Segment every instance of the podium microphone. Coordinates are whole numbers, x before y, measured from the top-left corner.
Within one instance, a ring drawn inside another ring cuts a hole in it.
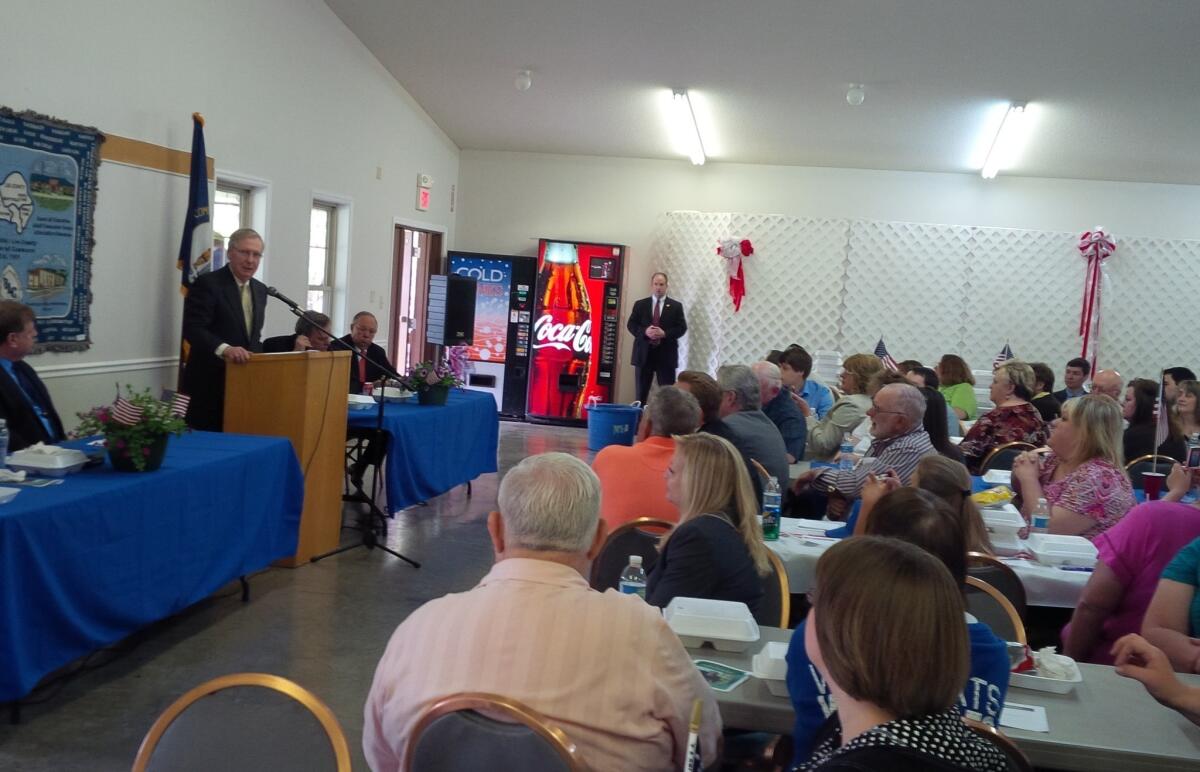
[[[290,307],[290,308],[298,310],[299,306],[296,302],[292,300],[272,286],[268,286],[266,290],[267,294],[280,300]]]

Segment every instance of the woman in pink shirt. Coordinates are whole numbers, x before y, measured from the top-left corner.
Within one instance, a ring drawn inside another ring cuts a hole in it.
[[[1084,589],[1070,623],[1063,629],[1064,653],[1079,661],[1110,665],[1114,662],[1111,651],[1116,641],[1126,634],[1138,632],[1163,570],[1180,549],[1200,536],[1200,512],[1195,505],[1177,503],[1190,487],[1191,474],[1176,463],[1168,479],[1169,493],[1160,501],[1148,502],[1134,507],[1120,522],[1093,540],[1099,552],[1095,570]]]

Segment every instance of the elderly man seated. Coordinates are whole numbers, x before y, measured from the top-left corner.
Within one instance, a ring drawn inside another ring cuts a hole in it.
[[[876,393],[868,413],[874,439],[864,457],[850,469],[825,468],[809,470],[797,478],[792,489],[798,495],[810,491],[824,494],[829,497],[828,514],[834,517],[845,513],[847,503],[859,497],[868,474],[893,475],[904,485],[908,484],[921,458],[938,454],[922,424],[927,400],[916,387],[908,383],[886,385]]]
[[[1092,393],[1104,394],[1121,403],[1125,386],[1121,374],[1113,369],[1103,369],[1096,372],[1092,381]]]
[[[763,413],[777,426],[784,441],[789,463],[794,463],[804,455],[807,432],[807,422],[788,392],[783,389],[780,367],[767,361],[758,361],[751,366],[759,382]]]
[[[428,602],[412,613],[395,631],[378,666],[364,709],[363,750],[372,771],[391,772],[401,769],[416,721],[423,710],[440,698],[463,692],[491,692],[522,701],[563,730],[592,770],[658,770],[683,768],[693,699],[702,700],[701,748],[704,759],[715,759],[721,722],[713,693],[658,610],[636,596],[590,590],[585,578],[608,533],[599,517],[600,484],[593,472],[580,460],[559,452],[527,457],[503,477],[498,494],[499,511],[490,512],[487,522],[497,563],[475,588]]]
[[[610,445],[599,451],[591,465],[601,484],[601,516],[610,531],[639,517],[649,517],[678,522],[679,511],[676,505],[667,500],[665,474],[675,450],[674,435],[693,434],[702,423],[701,407],[693,395],[674,386],[664,386],[653,393],[639,429],[644,429],[647,436],[632,446]]]
[[[766,469],[768,474],[778,480],[781,488],[787,485],[789,478],[789,466],[786,447],[780,431],[761,409],[761,394],[758,380],[751,368],[745,365],[724,365],[718,369],[717,381],[722,392],[720,417],[736,438],[733,444],[743,450]]]

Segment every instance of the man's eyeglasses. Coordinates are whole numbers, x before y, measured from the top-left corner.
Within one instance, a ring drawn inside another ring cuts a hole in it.
[[[874,402],[872,402],[872,410],[877,414],[884,414],[907,415],[900,411],[896,411],[886,410],[881,408]]]

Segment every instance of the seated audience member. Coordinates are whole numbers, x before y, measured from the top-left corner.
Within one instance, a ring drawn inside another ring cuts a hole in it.
[[[1163,500],[1143,503],[1132,508],[1120,522],[1094,539],[1098,552],[1098,560],[1078,602],[1070,623],[1063,629],[1064,653],[1079,661],[1113,665],[1111,651],[1117,640],[1126,635],[1140,631],[1143,619],[1165,568],[1184,547],[1200,537],[1200,513],[1195,506],[1177,502],[1190,488],[1191,474],[1177,463],[1168,479],[1168,493]]]
[[[1091,371],[1091,366],[1087,359],[1078,356],[1068,362],[1064,371],[1064,390],[1052,393],[1061,405],[1070,399],[1084,396],[1088,393],[1085,383]]]
[[[923,367],[922,363],[917,360],[904,360],[898,363],[896,369],[902,375],[906,375],[914,369],[921,368]]]
[[[721,720],[712,692],[657,609],[614,590],[599,593],[588,587],[589,564],[603,546],[607,531],[599,517],[599,481],[581,460],[557,452],[526,458],[503,477],[498,494],[499,511],[490,512],[487,522],[497,563],[474,589],[432,600],[413,611],[392,636],[376,670],[364,711],[363,750],[372,771],[391,772],[401,769],[416,720],[423,710],[439,699],[460,692],[488,692],[514,698],[536,710],[566,733],[591,769],[657,770],[682,768],[693,699],[703,700],[701,743],[704,758],[715,758]],[[613,675],[620,675],[619,698],[614,698]]]
[[[1101,369],[1096,372],[1092,381],[1092,393],[1106,395],[1120,403],[1123,389],[1123,381],[1119,372],[1112,369]]]
[[[1008,661],[1002,644],[990,633],[989,649],[996,649],[998,667],[989,667],[978,681],[972,676],[974,652],[961,589],[965,563],[960,532],[956,554],[944,553],[959,569],[956,577],[939,558],[915,545],[897,539],[872,536],[850,538],[834,545],[820,557],[816,569],[814,603],[801,636],[798,629],[791,640],[801,645],[819,678],[826,684],[837,709],[816,732],[810,757],[795,769],[832,771],[869,770],[941,770],[1006,772],[1007,758],[993,744],[973,733],[961,720],[963,699],[978,706],[985,717],[998,715],[1002,701],[997,693],[1008,677]],[[804,759],[802,744],[797,741],[798,758]]]
[[[780,378],[780,368],[771,362],[761,361],[752,365],[752,370],[758,379],[760,389],[763,413],[775,424],[784,441],[789,464],[797,462],[803,457],[806,442],[807,426],[806,420],[787,392],[783,390]]]
[[[1029,363],[1034,375],[1034,394],[1030,401],[1039,412],[1047,425],[1061,415],[1061,405],[1057,398],[1052,394],[1055,382],[1053,371],[1047,364],[1040,362]]]
[[[1087,395],[1064,403],[1062,416],[1056,423],[1047,442],[1051,452],[1045,455],[1037,451],[1027,451],[1016,458],[1012,470],[1013,482],[1020,496],[1022,514],[1028,523],[1040,497],[1045,498],[1050,508],[1049,533],[1079,535],[1092,539],[1118,522],[1135,503],[1130,481],[1123,468],[1120,408],[1114,400],[1102,395]]]
[[[977,402],[974,390],[975,380],[965,360],[955,354],[944,354],[935,369],[940,383],[939,390],[954,411],[959,420],[975,420],[978,414]]]
[[[962,453],[956,444],[950,441],[949,425],[948,421],[953,417],[953,424],[957,429],[958,423],[957,418],[947,404],[944,398],[937,389],[929,386],[918,387],[926,401],[926,409],[923,419],[923,424],[930,438],[931,443],[940,454],[961,464],[963,460]]]
[[[301,317],[297,318],[294,334],[272,337],[264,340],[262,345],[264,353],[299,352],[308,350],[325,351],[329,350],[331,338],[330,318],[323,313],[309,312],[311,320]]]
[[[350,334],[339,339],[344,343],[348,344],[352,352],[349,391],[353,394],[363,394],[365,384],[374,383],[388,376],[383,367],[390,371],[394,369],[384,350],[372,342],[378,330],[377,318],[369,311],[359,311],[353,318]]]
[[[1119,675],[1137,680],[1144,685],[1148,693],[1161,704],[1178,712],[1194,724],[1200,725],[1200,687],[1187,686],[1179,681],[1167,656],[1139,635],[1130,634],[1117,641],[1111,652]]]
[[[1193,380],[1187,380],[1178,383],[1176,400],[1174,406],[1180,429],[1185,438],[1189,438],[1200,432],[1200,382]]]
[[[806,418],[815,415],[816,419],[823,419],[833,407],[834,401],[833,396],[829,388],[810,377],[813,361],[810,354],[801,346],[794,344],[781,352],[778,363],[782,382]]]
[[[723,396],[721,389],[716,380],[707,374],[699,371],[685,370],[677,375],[676,387],[690,394],[697,399],[702,413],[702,423],[697,431],[718,436],[732,443],[741,455],[752,483],[756,502],[761,506],[763,487],[763,482],[746,446],[742,445],[739,436],[727,426],[720,416],[720,412]]]
[[[769,475],[777,479],[781,489],[787,486],[789,478],[789,465],[786,446],[779,430],[761,409],[761,396],[758,379],[750,368],[744,365],[725,365],[718,368],[717,378],[722,394],[720,417],[736,438],[733,444],[763,466]]]
[[[911,369],[905,376],[908,381],[919,388],[928,387],[937,390],[940,396],[940,381],[936,373],[933,369],[924,366]],[[952,436],[962,436],[962,430],[958,416],[943,396],[940,401],[944,405],[947,416],[946,424],[948,433]]]
[[[963,527],[964,522],[944,501],[924,490],[900,488],[881,497],[867,526],[866,535],[889,537],[915,545],[941,560],[960,587],[965,585],[969,541]],[[967,615],[965,619],[971,646],[970,676],[958,705],[964,715],[997,727],[1008,684],[1009,662],[1005,644],[984,624]],[[813,734],[836,708],[830,699],[828,685],[818,676],[804,652],[805,623],[801,623],[792,636],[787,655],[788,690],[796,716],[793,734],[796,763],[802,763],[808,756]]]
[[[631,446],[609,445],[598,452],[591,466],[601,483],[601,515],[609,531],[640,517],[649,517],[676,522],[680,519],[678,508],[666,498],[665,474],[675,449],[674,435],[692,434],[701,425],[701,411],[698,403],[692,395],[673,386],[664,386],[654,392],[642,420],[649,425],[649,437]]]
[[[1174,406],[1178,393],[1178,385],[1185,381],[1196,381],[1196,376],[1192,370],[1186,367],[1170,367],[1163,370],[1163,388],[1164,398],[1168,405]]]
[[[652,605],[665,608],[673,598],[680,596],[743,602],[756,614],[763,592],[763,578],[770,570],[749,478],[735,448],[727,441],[709,434],[694,434],[676,438],[676,450],[666,475],[667,498],[679,508],[680,523],[663,538],[658,559],[648,574],[646,601]]]
[[[884,386],[895,384],[905,384],[909,383],[906,377],[897,371],[882,370],[874,374],[869,380],[865,393],[872,400]],[[865,449],[864,441],[868,444],[873,438],[871,431],[872,420],[868,414],[851,432],[845,440],[855,444],[856,449]]]
[[[0,300],[0,417],[6,421],[9,434],[8,452],[12,453],[40,442],[51,444],[64,439],[64,429],[46,387],[33,368],[24,360],[34,349],[37,340],[36,317],[32,308],[13,300]]]
[[[972,497],[971,478],[964,465],[941,455],[932,455],[922,458],[913,474],[911,485],[916,488],[930,492],[946,503],[958,514],[963,525],[968,551],[991,555],[993,551],[981,511]]]
[[[883,369],[879,359],[872,354],[854,354],[844,359],[840,385],[843,394],[834,404],[826,416],[818,421],[810,417],[806,453],[808,459],[828,460],[835,457],[847,435],[861,423],[871,405],[871,399],[865,394],[870,378]]]
[[[1029,401],[1033,391],[1033,372],[1028,365],[1017,360],[1009,360],[1000,365],[994,372],[989,396],[996,407],[979,418],[965,436],[959,447],[969,471],[973,474],[982,474],[982,464],[990,452],[996,447],[1013,442],[1025,442],[1037,447],[1044,445],[1049,435],[1048,429],[1039,412]]]
[[[810,470],[798,476],[791,489],[798,495],[809,489],[826,494],[830,499],[829,514],[836,516],[848,508],[843,505],[859,497],[869,472],[879,475],[889,471],[903,484],[908,484],[919,461],[925,456],[937,454],[923,426],[925,398],[917,388],[908,383],[887,385],[878,392],[869,411],[872,421],[872,435],[874,439],[863,460],[851,469],[823,468]]]
[[[1155,454],[1155,442],[1157,431],[1157,421],[1155,411],[1158,398],[1158,385],[1151,380],[1142,378],[1130,381],[1127,387],[1123,407],[1123,416],[1128,424],[1123,435],[1123,455],[1127,463],[1142,456]],[[1182,462],[1186,460],[1186,441],[1176,416],[1168,410],[1168,437],[1157,448],[1159,454]]]

